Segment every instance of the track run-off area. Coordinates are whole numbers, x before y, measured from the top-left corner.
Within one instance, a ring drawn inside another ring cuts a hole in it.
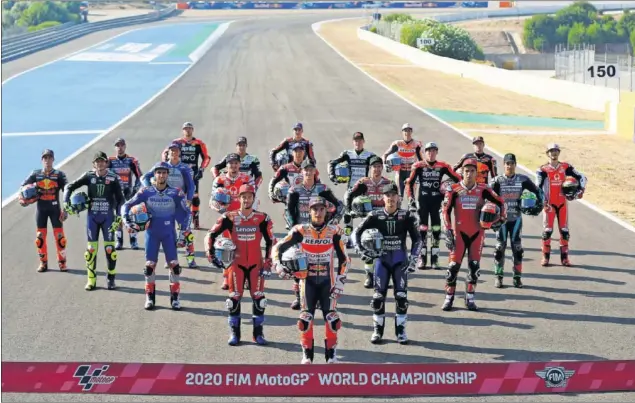
[[[261,347],[251,342],[250,298],[243,299],[243,343],[237,347],[227,347],[226,292],[221,290],[222,272],[208,269],[203,247],[204,230],[195,232],[198,268],[186,269],[181,277],[183,311],[169,310],[167,270],[158,269],[156,311],[144,311],[143,251],[121,250],[117,264],[117,290],[106,291],[103,250],[98,255],[98,290],[84,292],[85,215],[69,218],[65,225],[69,272],[36,273],[34,209],[6,201],[29,171],[38,167],[41,148],[53,148],[70,181],[91,168],[91,158],[97,150],[113,154],[115,138],[125,137],[129,154],[138,158],[144,171],[154,164],[169,141],[179,136],[182,122],[192,121],[196,136],[205,141],[214,162],[233,150],[236,137],[247,136],[250,152],[261,159],[265,183],[273,176],[267,162],[268,151],[290,133],[294,122],[304,122],[305,136],[313,142],[320,171],[325,171],[327,162],[351,146],[351,133],[361,130],[366,136],[366,148],[380,155],[399,134],[402,123],[411,123],[416,140],[437,142],[440,149],[439,159],[453,162],[471,149],[470,141],[446,125],[418,110],[370,79],[338,54],[311,29],[314,23],[332,18],[358,16],[335,11],[328,13],[273,15],[266,18],[237,18],[215,39],[210,50],[193,61],[194,39],[211,36],[228,18],[196,18],[192,24],[154,24],[80,45],[67,43],[59,53],[49,50],[51,64],[28,72],[38,54],[2,66],[15,74],[3,83],[2,352],[2,361],[234,364],[299,364],[301,356],[295,311],[290,310],[291,282],[272,277],[264,288],[268,299],[264,332],[270,345]],[[571,258],[575,267],[539,267],[541,218],[524,219],[525,288],[493,288],[493,233],[488,234],[476,296],[480,312],[468,312],[458,300],[454,312],[441,312],[445,271],[418,271],[409,278],[409,345],[396,344],[393,332],[394,301],[389,293],[385,342],[381,345],[371,345],[372,313],[369,303],[373,292],[364,288],[362,264],[354,253],[345,292],[338,305],[343,321],[337,352],[340,362],[368,364],[393,363],[405,365],[486,362],[597,360],[620,360],[634,358],[635,234],[579,203],[570,204]],[[210,397],[169,397],[2,393],[6,401],[210,401]],[[559,395],[474,397],[465,400],[512,401],[633,401],[634,393]],[[116,63],[102,58],[129,57],[111,53],[144,53],[115,50],[129,43],[149,43],[148,53],[164,44],[176,44],[157,57],[127,63],[114,74]],[[270,203],[260,189],[261,209],[271,215],[278,238],[285,234],[281,206]],[[323,364],[322,315],[316,315],[316,364]],[[199,189],[206,207],[213,179],[207,171]],[[200,224],[207,230],[218,215],[203,207]],[[168,42],[160,31],[172,29],[190,37]],[[31,83],[38,96],[33,98],[19,86]],[[340,198],[345,188],[330,185]],[[429,398],[414,397],[394,400],[425,401]],[[225,402],[246,398],[215,397]],[[60,79],[67,90],[51,84]],[[442,262],[448,257],[442,246]],[[90,71],[80,68],[90,62]]]

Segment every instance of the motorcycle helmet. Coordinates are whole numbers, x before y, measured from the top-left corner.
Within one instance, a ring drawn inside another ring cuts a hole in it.
[[[384,242],[384,238],[377,228],[372,228],[364,231],[361,236],[360,243],[360,248],[368,255],[375,258],[379,257],[383,254]]]

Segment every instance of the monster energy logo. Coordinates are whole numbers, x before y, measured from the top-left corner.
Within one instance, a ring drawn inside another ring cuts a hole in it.
[[[387,227],[388,235],[393,235],[396,231],[396,222],[394,221],[387,221],[386,223]]]
[[[101,197],[104,195],[105,191],[105,184],[97,184],[96,189],[97,193],[97,197]]]

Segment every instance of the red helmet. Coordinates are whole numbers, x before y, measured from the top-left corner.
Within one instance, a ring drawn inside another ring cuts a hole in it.
[[[253,193],[255,197],[256,192],[254,186],[248,184],[244,184],[240,186],[238,194],[240,195],[244,193]]]
[[[499,220],[499,207],[491,202],[487,202],[481,210],[480,219],[480,224],[482,228],[487,229],[492,228],[493,224]]]

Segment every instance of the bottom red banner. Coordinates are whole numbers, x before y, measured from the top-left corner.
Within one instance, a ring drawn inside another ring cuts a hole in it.
[[[598,361],[426,364],[393,364],[279,365],[219,365],[132,363],[86,363],[2,362],[2,392],[43,393],[89,393],[142,395],[257,396],[392,396],[415,395],[472,395],[570,393],[623,391],[635,391],[635,360],[623,361]]]

